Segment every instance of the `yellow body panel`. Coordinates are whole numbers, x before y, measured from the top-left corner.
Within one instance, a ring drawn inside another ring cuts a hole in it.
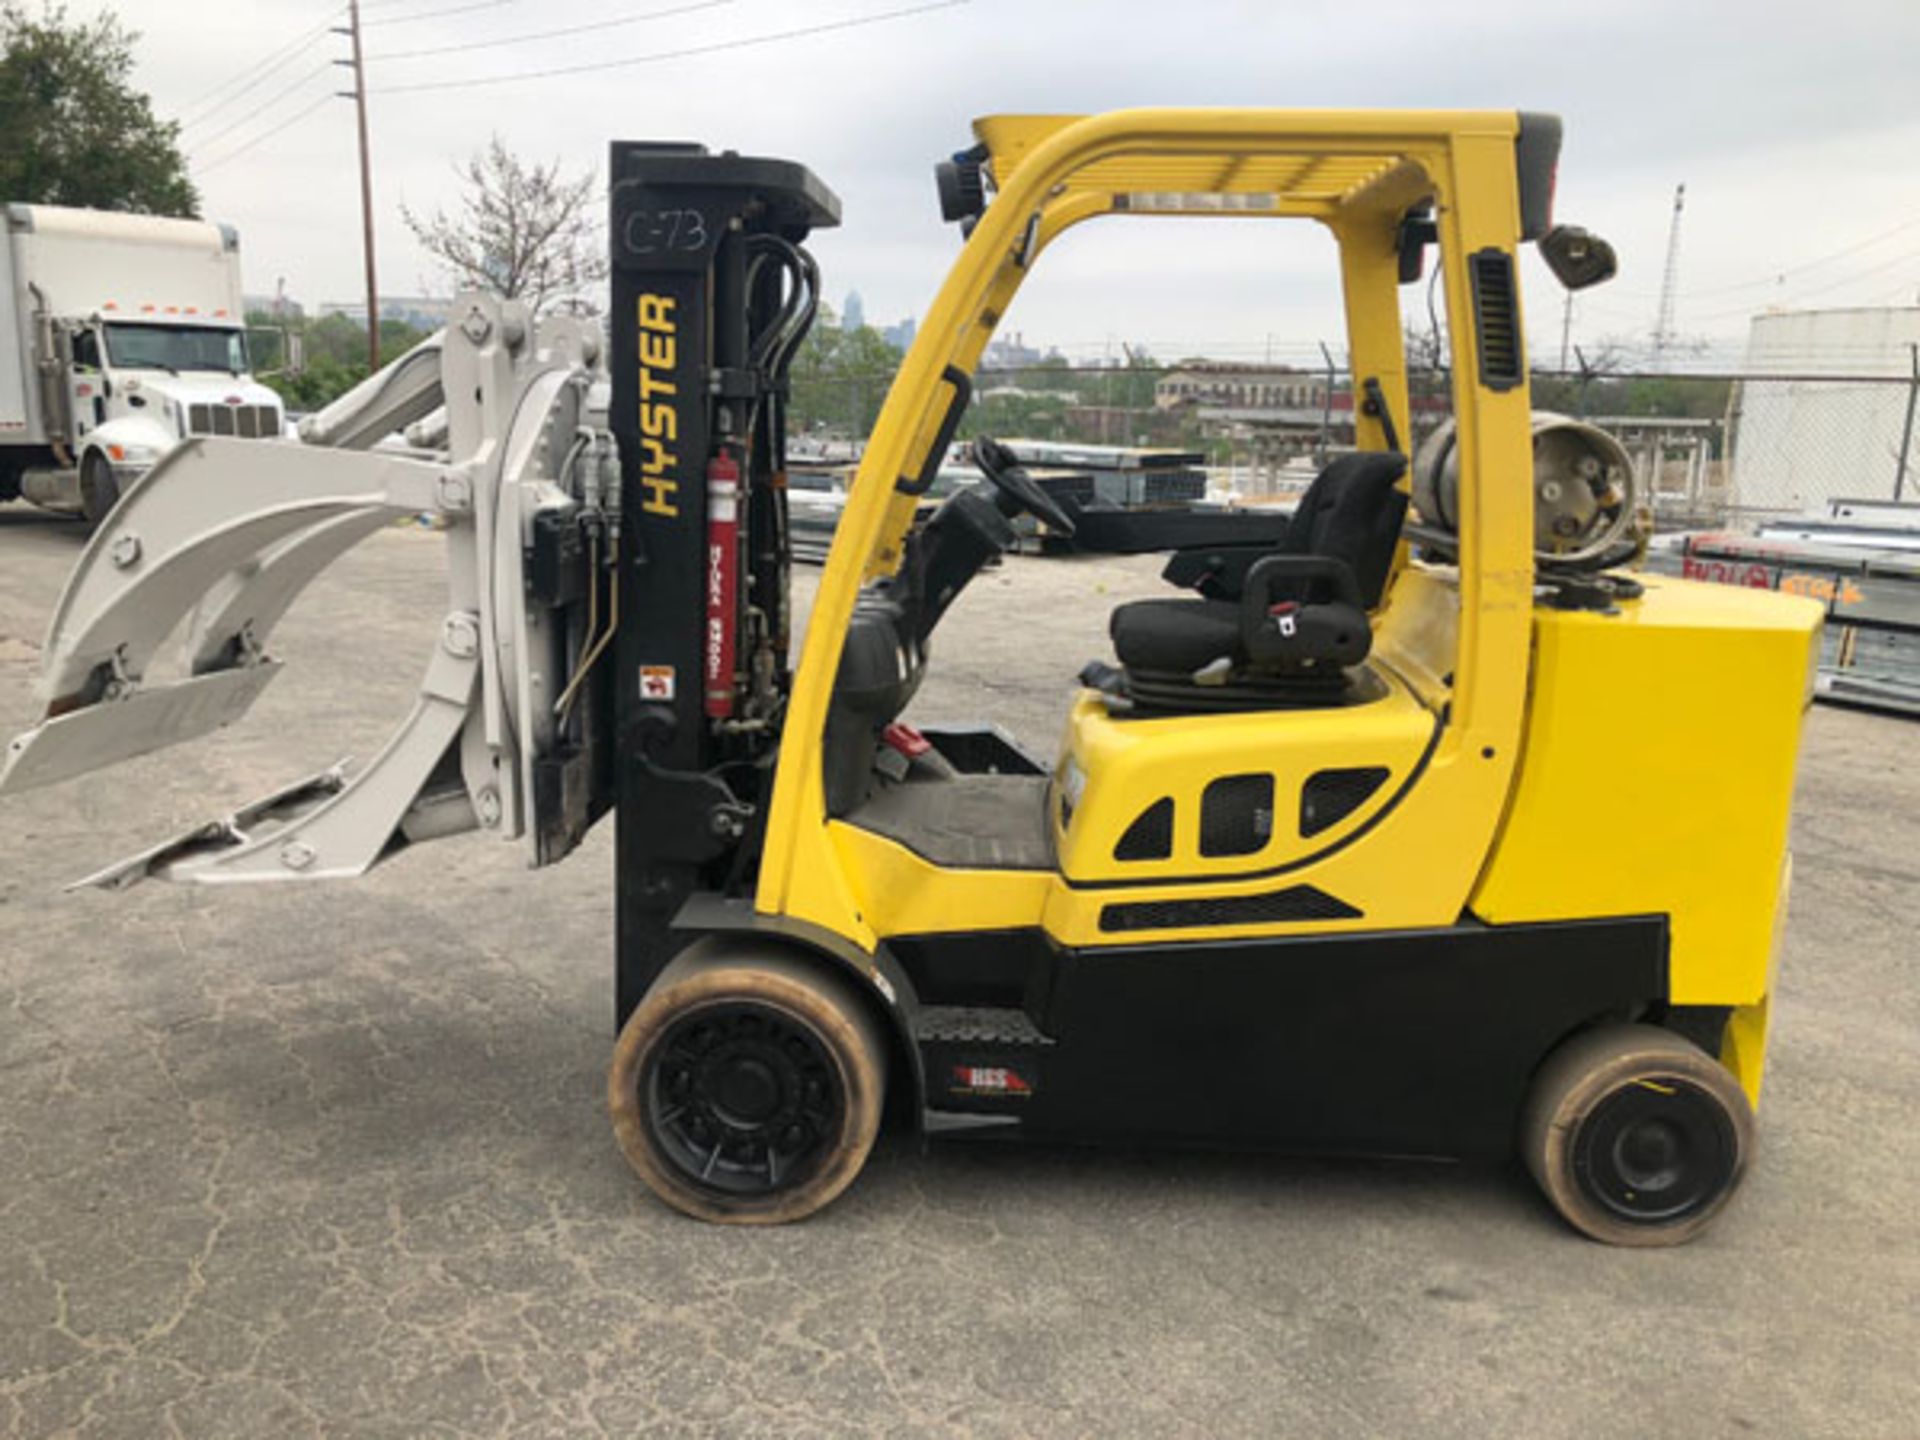
[[[877,937],[1036,927],[1040,922],[1056,879],[1052,872],[944,868],[931,863],[896,841],[836,820],[827,827],[837,855],[851,881],[863,926]]]
[[[1823,612],[1815,601],[1646,575],[1644,598],[1621,602],[1619,615],[1541,610],[1537,617],[1533,691],[1522,762],[1511,806],[1472,902],[1475,914],[1493,923],[1665,912],[1671,918],[1671,1000],[1682,1005],[1752,1005],[1769,993],[1798,742]]]
[[[1262,711],[1149,719],[1114,718],[1102,696],[1084,691],[1070,718],[1065,751],[1057,773],[1052,817],[1060,870],[1069,882],[1224,879],[1306,865],[1315,856],[1347,843],[1407,791],[1436,732],[1437,720],[1404,684],[1376,667],[1384,693],[1370,703],[1306,711]],[[1267,843],[1257,851],[1227,856],[1203,854],[1201,838],[1202,793],[1215,781],[1247,774],[1273,777],[1276,793]],[[1304,837],[1297,823],[1303,784],[1319,770],[1377,766],[1388,777],[1358,809],[1329,827]],[[1119,860],[1114,849],[1135,818],[1164,798],[1174,801],[1173,852],[1165,859]]]

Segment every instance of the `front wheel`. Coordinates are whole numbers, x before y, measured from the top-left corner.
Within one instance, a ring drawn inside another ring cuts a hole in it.
[[[96,449],[83,458],[80,470],[80,486],[83,514],[90,532],[99,526],[120,498],[118,482],[105,455]]]
[[[1728,1202],[1740,1182],[1753,1146],[1755,1121],[1747,1097],[1729,1071],[1712,1057],[1674,1033],[1650,1025],[1610,1025],[1572,1038],[1550,1056],[1532,1084],[1518,1136],[1523,1157],[1548,1198],[1569,1223],[1596,1241],[1642,1247],[1677,1245],[1698,1235]]]
[[[884,1096],[886,1050],[871,1013],[848,982],[800,959],[772,950],[745,951],[712,941],[686,951],[664,970],[622,1029],[609,1072],[609,1106],[617,1138],[631,1166],[664,1202],[692,1216],[717,1223],[774,1224],[805,1218],[837,1197],[862,1169],[878,1132]]]

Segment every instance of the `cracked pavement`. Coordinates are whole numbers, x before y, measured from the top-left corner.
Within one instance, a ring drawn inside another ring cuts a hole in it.
[[[603,1113],[603,1070],[611,1048],[611,838],[605,826],[564,866],[529,874],[515,849],[472,835],[412,850],[358,883],[62,896],[62,883],[347,754],[367,755],[405,710],[441,613],[439,537],[399,529],[378,535],[323,578],[277,634],[288,669],[234,731],[0,807],[0,1433],[9,1436],[1199,1434],[1581,1435],[1610,1432],[1857,1436],[1912,1434],[1920,1324],[1920,994],[1911,964],[1920,897],[1920,727],[1826,708],[1811,716],[1796,831],[1797,870],[1758,1161],[1743,1194],[1707,1238],[1679,1252],[1608,1251],[1562,1228],[1517,1169],[974,1146],[933,1150],[888,1139],[852,1191],[813,1222],[770,1231],[705,1228],[652,1202],[620,1160]],[[1013,561],[955,607],[917,716],[992,716],[1050,750],[1079,662],[1103,651],[1106,609],[1156,585],[1150,561]],[[0,507],[0,732],[24,726],[45,621],[80,544],[79,528],[16,505]],[[1632,843],[1630,822],[1594,844]]]

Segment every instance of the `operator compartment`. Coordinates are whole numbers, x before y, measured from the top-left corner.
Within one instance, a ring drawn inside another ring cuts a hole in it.
[[[1445,662],[1402,661],[1426,688],[1395,671],[1392,641],[1376,659],[1373,615],[1384,614],[1406,503],[1399,452],[1347,455],[1326,466],[1290,519],[1267,515],[1139,517],[1105,535],[1090,523],[1081,548],[1114,552],[1171,551],[1163,577],[1186,594],[1122,602],[1108,623],[1119,665],[1088,663],[1054,778],[994,726],[922,732],[899,721],[921,684],[932,634],[950,603],[1011,538],[1008,521],[1044,493],[1005,447],[984,437],[972,449],[988,485],[956,494],[906,537],[900,570],[863,588],[849,620],[822,760],[829,814],[943,869],[1059,872],[1072,881],[1223,879],[1301,863],[1345,842],[1391,806],[1412,780],[1437,733]],[[1458,593],[1450,586],[1410,585],[1401,609],[1424,617],[1385,632],[1425,636],[1449,654]],[[1069,536],[1096,517],[1067,504],[1046,523]]]
[[[1161,886],[1252,879],[1306,866],[1356,839],[1409,793],[1433,749],[1450,694],[1460,595],[1451,571],[1423,564],[1393,568],[1406,508],[1405,457],[1395,451],[1341,456],[1323,470],[1290,518],[1265,514],[1108,517],[1069,506],[1046,522],[1090,551],[1170,554],[1162,575],[1177,593],[1119,603],[1108,620],[1118,666],[1097,659],[1085,667],[1053,775],[994,725],[921,730],[899,721],[921,685],[933,631],[950,603],[1011,538],[1008,519],[1033,505],[1032,477],[1002,445],[983,438],[972,449],[988,485],[956,494],[905,539],[900,570],[863,588],[853,610],[837,676],[822,765],[828,806],[845,841],[872,857],[871,841],[890,841],[913,858],[878,896],[869,885],[862,911],[875,920],[932,882],[926,870],[1021,873],[1031,924],[1046,902],[1036,883]],[[1330,899],[1328,915],[1226,916],[1211,920],[1352,919],[1361,912]],[[1245,896],[1206,903],[1262,907],[1268,897]]]

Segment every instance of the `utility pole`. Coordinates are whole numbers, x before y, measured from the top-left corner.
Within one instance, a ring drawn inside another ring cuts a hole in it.
[[[1570,331],[1573,308],[1573,291],[1569,288],[1564,295],[1561,337],[1560,341],[1559,370],[1564,373],[1568,364],[1570,340]]]
[[[380,368],[378,291],[376,273],[372,192],[364,62],[361,34],[360,0],[349,0],[349,27],[334,27],[334,33],[349,35],[351,42],[351,60],[335,62],[352,67],[355,88],[350,92],[341,92],[344,97],[353,99],[356,104],[366,290],[369,373]]]
[[[1903,500],[1916,416],[1916,407],[1920,400],[1920,344],[1909,344],[1911,373],[1893,498],[1897,504]]]

